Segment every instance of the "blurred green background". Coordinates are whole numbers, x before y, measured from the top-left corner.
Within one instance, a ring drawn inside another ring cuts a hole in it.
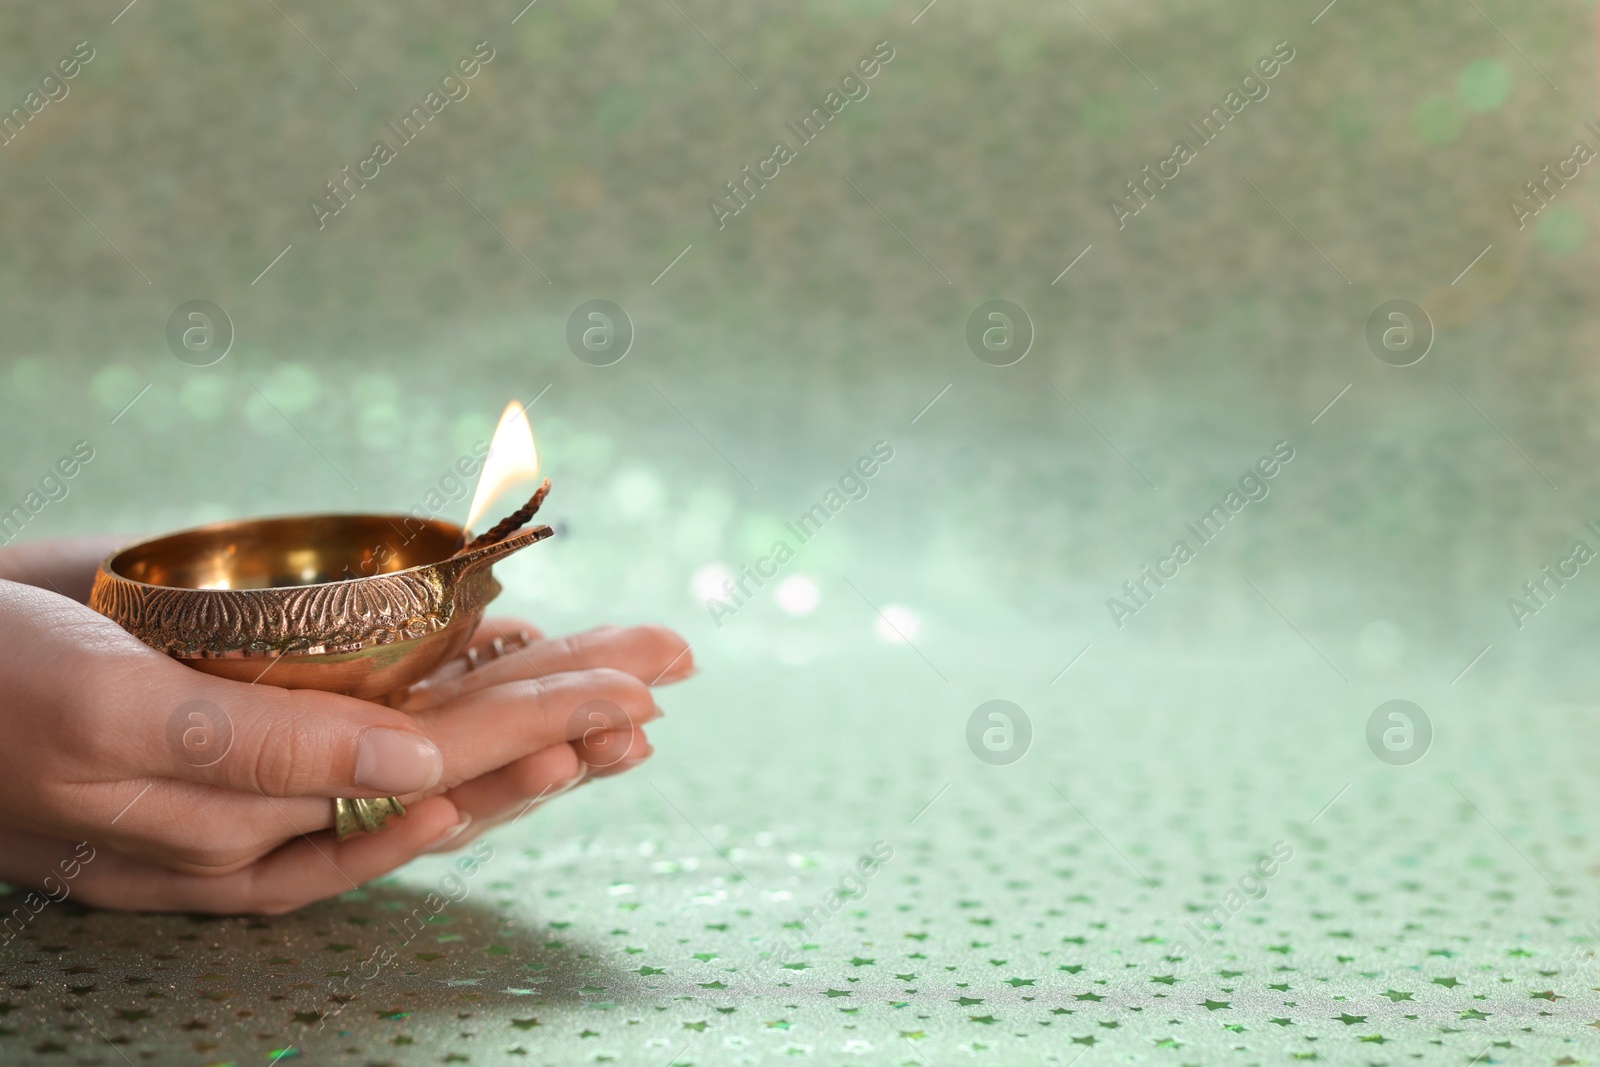
[[[655,618],[687,634],[706,673],[670,695],[649,768],[566,799],[496,837],[499,887],[444,916],[439,943],[318,1030],[333,975],[443,868],[430,860],[353,897],[280,920],[211,923],[52,912],[22,950],[0,949],[7,1062],[112,1062],[123,1051],[174,1062],[257,1062],[285,1049],[334,1062],[530,1061],[901,1062],[1578,1062],[1596,1056],[1594,711],[1589,638],[1600,621],[1600,583],[1586,567],[1519,628],[1507,603],[1597,523],[1594,185],[1587,166],[1521,229],[1510,202],[1595,134],[1593,4],[1157,2],[603,2],[198,5],[12,5],[0,41],[0,108],[15,106],[83,40],[95,58],[0,151],[1,507],[20,502],[58,456],[87,439],[97,456],[25,534],[151,533],[242,514],[412,507],[491,429],[507,399],[528,400],[562,536],[499,567],[506,607],[553,631]],[[719,627],[703,602],[724,573],[756,560],[878,440],[895,456],[782,574]],[[1120,629],[1106,605],[1280,440],[1295,451],[1270,488]],[[1124,229],[1106,206],[1284,40],[1295,57]],[[495,58],[320,231],[309,204],[483,40]],[[789,972],[762,957],[877,839],[897,857]],[[1298,856],[1206,952],[1174,953],[1179,930],[1280,839]],[[1414,700],[1432,718],[1432,751],[1398,768],[1368,750],[1368,716],[1387,699]],[[1392,299],[1424,307],[1437,335],[1420,363],[1392,367],[1368,349],[1368,316]],[[968,349],[968,319],[992,298],[1022,306],[1036,337],[1020,363],[991,367]],[[989,767],[966,742],[973,709],[996,697],[1020,704],[1033,724],[1025,760]],[[593,367],[568,349],[568,317],[597,298],[625,309],[635,340],[620,363]],[[196,368],[168,349],[168,317],[192,299],[224,308],[235,338],[220,362]],[[789,129],[881,41],[894,56],[812,144]],[[798,155],[720,230],[707,203],[781,139]],[[95,990],[61,998],[69,966],[105,971]]]

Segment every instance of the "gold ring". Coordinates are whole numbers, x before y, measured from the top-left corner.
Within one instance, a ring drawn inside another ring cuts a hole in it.
[[[466,671],[475,670],[487,662],[504,657],[508,652],[523,649],[533,641],[532,632],[524,628],[519,631],[509,642],[505,637],[498,635],[491,640],[488,647],[491,654],[485,655],[478,646],[470,647],[461,654],[466,663]]]
[[[372,833],[382,828],[392,815],[404,816],[405,812],[403,805],[396,797],[351,799],[339,798],[334,799],[334,813],[336,840],[341,841],[358,832]]]

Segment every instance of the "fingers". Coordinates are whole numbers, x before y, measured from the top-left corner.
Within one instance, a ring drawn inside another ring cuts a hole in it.
[[[454,660],[395,700],[393,706],[413,711],[441,704],[486,687],[521,680],[541,678],[558,673],[608,667],[622,671],[649,685],[670,684],[695,672],[693,656],[687,643],[671,629],[650,625],[625,628],[609,626],[566,637],[519,643],[515,629],[508,634],[497,630],[479,648],[475,669],[470,659]],[[502,642],[497,650],[493,643],[495,637]]]
[[[513,681],[467,694],[445,706],[416,712],[415,719],[447,756],[445,781],[453,787],[558,743],[579,740],[595,728],[608,729],[639,726],[660,717],[647,686],[636,678],[611,668],[554,674],[542,679]]]
[[[497,770],[467,782],[444,794],[461,812],[471,815],[473,836],[504,821],[513,820],[536,805],[570,790],[584,781],[586,769],[571,744],[561,743],[516,760]],[[464,838],[445,843],[444,848],[454,848],[466,843]]]
[[[287,841],[333,826],[333,801],[325,798],[273,798],[184,781],[156,778],[81,787],[81,801],[68,806],[82,817],[68,821],[54,820],[33,827],[52,836],[67,838],[89,837],[123,855],[177,871],[217,877],[249,866]]]
[[[98,802],[73,804],[74,809],[116,812],[110,827],[103,818],[51,824],[45,832],[62,839],[90,836],[127,857],[159,865],[179,873],[217,877],[251,866],[284,842],[331,827],[333,802],[323,798],[272,798],[183,781],[158,779],[98,785],[86,791],[102,798]],[[620,774],[641,764],[653,751],[641,729],[606,730],[594,726],[573,742],[557,743],[455,787],[444,794],[472,823],[472,833],[450,847],[460,847],[482,832],[514,818],[588,780]],[[408,809],[425,797],[406,797]],[[5,878],[4,862],[0,862],[0,878]]]
[[[653,751],[641,730],[628,729],[616,731],[599,731],[580,741],[554,745],[459,786],[445,794],[465,814],[471,815],[470,831],[437,846],[430,851],[456,850],[494,827],[516,821],[538,807],[590,781],[623,773],[642,764]]]
[[[9,547],[0,552],[0,578],[53,591],[82,603],[86,603],[95,572],[101,562],[128,540],[108,537],[88,537],[26,543]]]
[[[445,794],[458,808],[472,816],[474,834],[508,817],[515,818],[535,805],[554,798],[592,779],[616,774],[638,767],[653,751],[641,730],[602,731],[574,742],[555,744],[451,789]]]
[[[366,701],[308,690],[287,690],[220,679],[184,670],[179,686],[162,686],[158,696],[145,691],[101,687],[96,721],[121,725],[99,740],[84,739],[92,756],[102,757],[101,765],[121,763],[130,774],[176,778],[269,797],[376,797],[427,791],[441,781],[445,760],[438,747],[410,716]]]
[[[615,729],[602,729],[597,727],[589,730],[573,744],[578,757],[588,769],[588,777],[595,778],[612,776],[633,769],[650,756],[654,750],[642,730],[629,728]]]
[[[185,874],[153,866],[102,848],[86,861],[80,860],[75,877],[66,883],[70,897],[88,905],[123,910],[166,911],[277,915],[350,890],[409,861],[461,826],[460,814],[446,798],[438,797],[420,802],[378,834],[355,836],[339,844],[330,831],[294,840],[247,867],[221,877]],[[0,839],[6,877],[41,884],[37,879],[72,854],[72,846],[33,835],[6,832]]]

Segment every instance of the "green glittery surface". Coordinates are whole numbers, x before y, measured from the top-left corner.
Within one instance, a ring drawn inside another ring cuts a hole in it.
[[[10,108],[80,39],[96,58],[0,152],[0,502],[9,507],[80,438],[97,457],[25,534],[150,533],[241,515],[340,509],[403,510],[439,492],[512,395],[530,401],[559,536],[496,567],[504,609],[552,631],[660,619],[691,639],[702,674],[663,694],[648,765],[560,798],[455,857],[435,857],[283,918],[131,916],[50,904],[0,948],[0,1063],[13,1064],[908,1064],[1575,1064],[1600,1060],[1600,905],[1592,635],[1600,624],[1600,576],[1546,580],[1581,540],[1600,549],[1595,318],[1597,192],[1587,168],[1537,202],[1522,185],[1594,146],[1593,7],[1584,3],[985,2],[610,3],[184,4],[19,6],[0,15],[0,107]],[[483,39],[494,59],[321,230],[308,204]],[[857,100],[721,226],[709,206],[882,41],[895,53]],[[1157,163],[1281,41],[1294,59],[1122,227],[1107,202]],[[1024,307],[1036,337],[1021,363],[991,367],[968,351],[968,317],[991,298]],[[1391,299],[1423,305],[1437,334],[1421,362],[1393,367],[1368,350],[1368,317]],[[232,349],[207,368],[173,358],[166,323],[185,300],[213,300],[233,321]],[[568,350],[569,315],[597,298],[625,308],[635,333],[625,360],[601,368]],[[1386,763],[1368,721],[1389,700],[1414,701],[1432,726],[1420,760]],[[894,455],[803,544],[788,531],[880,440]],[[1282,441],[1293,453],[1214,538],[1189,530]],[[703,599],[787,538],[793,558],[727,615]],[[976,708],[1003,698],[1027,715],[1020,760],[997,763]],[[1165,582],[1126,592],[1183,540],[1193,553]]]

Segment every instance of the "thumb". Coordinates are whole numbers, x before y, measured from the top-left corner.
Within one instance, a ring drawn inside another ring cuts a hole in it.
[[[40,773],[81,781],[150,776],[188,780],[267,796],[378,797],[426,791],[440,782],[444,767],[440,750],[414,720],[403,713],[373,703],[310,690],[291,690],[218,678],[193,669],[145,645],[108,618],[54,594],[0,580],[0,683],[8,705],[22,710],[9,721],[0,754],[4,786]],[[41,751],[65,758],[61,767],[42,760]]]
[[[413,719],[403,713],[366,701],[310,690],[289,690],[210,677],[173,664],[188,675],[170,699],[150,710],[148,695],[141,699],[152,734],[141,773],[200,782],[273,797],[315,796],[360,798],[409,794],[432,789],[444,775],[443,753]]]

